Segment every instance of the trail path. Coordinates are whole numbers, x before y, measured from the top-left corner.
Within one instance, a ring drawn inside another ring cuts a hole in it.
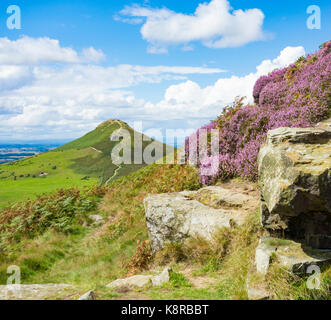
[[[114,171],[113,175],[105,182],[105,186],[106,185],[113,180],[114,180],[118,173],[118,172],[122,167],[122,165],[116,165],[117,167]],[[121,122],[117,120],[114,121],[120,126],[120,129],[123,129],[123,126]]]
[[[102,153],[102,151],[97,149],[93,147],[90,147],[91,149],[99,153]]]

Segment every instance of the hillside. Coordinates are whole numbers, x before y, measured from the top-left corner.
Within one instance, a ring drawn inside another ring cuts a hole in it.
[[[218,128],[221,133],[221,162],[211,177],[201,176],[201,167],[214,165],[213,161],[200,163],[196,166],[173,164],[152,164],[127,175],[128,168],[118,168],[122,175],[119,179],[109,179],[105,186],[91,187],[93,179],[85,181],[86,188],[65,189],[0,210],[0,284],[6,284],[8,265],[20,265],[23,284],[59,284],[72,286],[66,290],[49,293],[46,299],[75,299],[92,289],[98,299],[159,299],[198,300],[209,299],[222,300],[247,299],[262,288],[255,286],[263,284],[269,292],[255,299],[294,300],[330,300],[331,270],[329,261],[321,266],[319,291],[308,288],[310,273],[296,274],[283,263],[285,258],[301,266],[306,266],[307,260],[294,262],[298,251],[307,259],[308,251],[304,244],[287,239],[282,229],[278,230],[283,235],[276,239],[266,228],[269,213],[266,207],[271,197],[262,197],[261,186],[265,185],[264,192],[283,190],[281,199],[289,201],[279,204],[275,219],[269,221],[271,230],[277,221],[281,227],[280,216],[292,209],[291,216],[297,218],[296,206],[309,210],[288,226],[301,235],[306,233],[305,218],[309,217],[318,227],[317,231],[329,239],[329,217],[330,191],[330,120],[315,126],[317,122],[330,116],[330,63],[330,42],[323,46],[317,54],[300,59],[297,63],[279,72],[275,71],[260,88],[259,102],[254,105],[244,105],[240,99],[205,129]],[[66,158],[66,172],[82,177],[89,172],[90,176],[106,163],[108,147],[113,147],[107,136],[116,128],[126,124],[111,120],[99,126],[96,130],[77,140],[39,157]],[[266,161],[263,175],[257,169],[257,156],[270,130],[283,125],[311,127],[304,130],[281,130],[283,137],[275,130],[272,136],[284,147],[267,152],[283,159]],[[156,287],[149,282],[139,288],[122,287],[117,289],[109,286],[116,279],[123,281],[132,275],[151,276],[167,267],[172,269],[168,281]],[[274,249],[268,256],[266,274],[257,274],[257,250],[260,246]],[[315,85],[308,89],[309,82],[299,80],[304,73],[308,79],[315,79]],[[296,170],[303,170],[302,180],[292,173]],[[306,96],[295,98],[292,89],[300,95],[308,91]],[[308,99],[311,103],[308,108],[302,99]],[[279,181],[273,177],[276,172],[283,180]],[[103,182],[115,171],[110,169]],[[301,143],[287,145],[291,139]],[[95,182],[104,176],[95,174]],[[330,248],[324,246],[323,253],[327,254]],[[293,161],[286,158],[286,150]],[[209,234],[211,238],[203,238],[203,234]],[[280,87],[284,89],[280,92],[274,89]],[[314,223],[308,223],[308,227],[314,227]],[[269,111],[271,100],[274,107]],[[316,199],[324,201],[307,202]],[[54,164],[47,160],[49,167]]]
[[[54,150],[17,161],[6,164],[0,165],[0,207],[44,193],[48,193],[61,188],[92,186],[96,184],[101,185],[105,183],[110,179],[115,179],[133,172],[145,166],[145,164],[115,166],[111,160],[111,150],[119,143],[115,141],[110,141],[110,137],[113,132],[121,128],[128,129],[132,138],[134,135],[134,130],[125,123],[117,120],[110,120],[101,124],[94,130],[82,137]],[[173,152],[172,148],[164,146],[164,152]],[[148,142],[143,142],[143,148],[145,147]]]

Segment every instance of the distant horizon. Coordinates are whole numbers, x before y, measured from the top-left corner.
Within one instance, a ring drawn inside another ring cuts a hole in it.
[[[36,141],[24,140],[10,140],[8,141],[0,141],[0,147],[8,145],[8,146],[23,145],[32,145],[30,146],[39,145],[55,145],[64,144],[69,142],[73,140],[40,140]]]

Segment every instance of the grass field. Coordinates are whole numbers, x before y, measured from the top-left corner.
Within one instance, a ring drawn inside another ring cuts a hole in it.
[[[62,152],[57,152],[53,151],[15,162],[0,166],[0,208],[12,203],[30,198],[34,198],[38,195],[51,192],[61,188],[77,187],[90,186],[98,183],[100,179],[96,176],[91,176],[86,181],[86,174],[78,172],[71,168],[75,163],[75,158],[82,156],[88,156],[92,158],[96,156],[94,150],[69,150]],[[40,176],[41,172],[47,173],[49,175]]]
[[[134,131],[125,122],[114,120],[104,122],[95,129],[84,136],[52,151],[14,162],[0,165],[0,207],[4,207],[12,204],[18,201],[25,200],[29,198],[33,199],[38,195],[52,192],[58,189],[63,188],[77,187],[80,188],[97,184],[104,184],[110,180],[119,178],[134,172],[145,166],[145,164],[136,164],[116,166],[112,163],[111,156],[112,150],[119,142],[110,140],[111,134],[118,129],[123,128],[128,130],[133,138],[134,136]],[[165,152],[169,152],[174,151],[163,145]],[[149,142],[143,142],[143,149],[147,146]]]

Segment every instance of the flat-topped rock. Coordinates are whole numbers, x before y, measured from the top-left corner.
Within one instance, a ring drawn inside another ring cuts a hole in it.
[[[193,198],[206,205],[215,208],[241,208],[245,206],[249,201],[252,201],[252,197],[247,194],[245,194],[221,187],[222,186],[210,186],[201,189],[193,194]]]
[[[261,274],[266,275],[268,271],[272,254],[276,258],[277,262],[282,266],[297,274],[305,274],[309,265],[316,265],[320,267],[327,265],[331,265],[331,251],[314,249],[304,246],[300,243],[288,240],[279,239],[270,237],[265,238],[261,239],[256,251],[255,264],[257,272]]]
[[[140,289],[144,288],[149,285],[156,286],[160,286],[170,281],[170,275],[171,269],[169,268],[165,268],[162,272],[158,273],[155,275],[136,275],[131,277],[120,279],[118,279],[107,285],[106,287],[110,288],[114,290],[119,290],[124,289],[129,290],[136,289]]]
[[[331,139],[331,130],[329,130],[329,126],[325,123],[323,127],[322,123],[319,127],[309,128],[293,128],[283,127],[269,131],[267,138],[267,144],[278,144],[283,142],[296,143],[306,143],[308,144],[323,143],[325,139]]]
[[[72,291],[73,287],[67,284],[31,284],[27,285],[25,284],[19,285],[13,284],[15,285],[0,285],[0,300],[38,300],[53,299],[54,297],[62,295],[66,293],[66,291]]]
[[[244,222],[247,212],[242,208],[247,201],[249,201],[249,197],[245,195],[240,196],[222,188],[215,187],[213,188],[205,188],[197,192],[186,192],[166,194],[148,195],[144,200],[146,220],[152,247],[154,252],[161,250],[168,244],[172,243],[181,244],[191,238],[202,238],[212,242],[215,234],[221,227],[231,227],[236,224],[240,225]],[[196,200],[194,197],[206,199],[206,203],[218,205],[226,203],[226,208],[215,209]]]
[[[113,289],[117,289],[126,288],[130,289],[137,288],[143,288],[147,286],[152,283],[151,282],[153,277],[152,275],[136,275],[131,277],[120,279],[118,279],[107,285],[106,287]]]

